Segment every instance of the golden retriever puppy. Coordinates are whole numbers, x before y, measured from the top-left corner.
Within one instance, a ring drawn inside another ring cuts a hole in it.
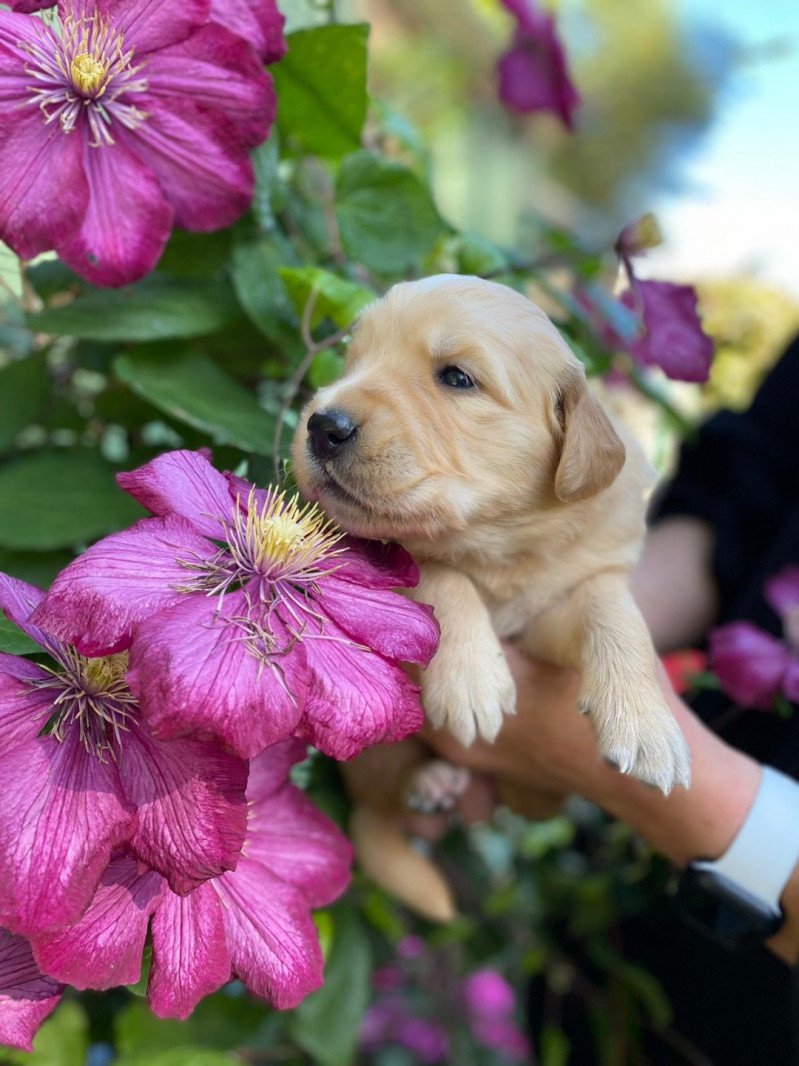
[[[645,497],[652,473],[637,445],[608,416],[587,387],[583,368],[546,315],[527,299],[505,286],[473,277],[442,275],[397,285],[362,314],[349,348],[344,377],[316,395],[304,412],[292,451],[300,490],[323,506],[342,527],[360,536],[399,540],[420,562],[422,578],[413,598],[434,605],[442,633],[439,651],[420,678],[424,708],[434,726],[446,725],[461,742],[496,737],[505,715],[514,712],[515,689],[499,640],[513,639],[526,654],[578,669],[582,677],[581,708],[591,716],[601,752],[621,769],[668,792],[675,784],[690,784],[689,748],[661,695],[651,637],[630,593],[628,580],[643,538]]]

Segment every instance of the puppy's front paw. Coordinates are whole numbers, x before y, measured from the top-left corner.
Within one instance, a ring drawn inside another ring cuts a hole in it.
[[[487,653],[483,650],[473,655],[468,653],[471,645],[440,649],[429,666],[422,675],[422,701],[427,715],[432,724],[438,728],[447,726],[458,741],[465,746],[471,745],[477,735],[491,742],[495,741],[505,715],[515,713],[516,694],[515,685],[500,645],[496,641],[496,650]]]
[[[470,773],[466,768],[456,766],[444,760],[434,759],[421,766],[412,776],[405,790],[405,804],[412,811],[423,813],[434,813],[452,810],[469,785]]]
[[[640,694],[627,693],[608,700],[608,693],[585,692],[580,701],[581,710],[591,716],[596,731],[600,752],[620,770],[660,789],[666,795],[677,785],[690,786],[691,775],[689,747],[679,727],[659,691]]]

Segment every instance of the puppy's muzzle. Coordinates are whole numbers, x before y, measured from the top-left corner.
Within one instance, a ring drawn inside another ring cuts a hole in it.
[[[358,431],[358,426],[346,412],[336,409],[311,414],[307,424],[310,449],[318,459],[323,461],[336,458],[352,443]]]

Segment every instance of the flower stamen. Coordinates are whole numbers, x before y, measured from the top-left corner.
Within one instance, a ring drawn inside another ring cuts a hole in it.
[[[125,680],[128,656],[124,653],[100,658],[86,658],[69,647],[61,656],[61,669],[44,666],[50,677],[31,681],[32,688],[47,690],[55,690],[57,694],[53,700],[48,732],[58,743],[63,743],[72,727],[77,727],[84,749],[103,763],[109,758],[116,760],[123,733],[128,729],[127,720],[131,717],[136,701]]]

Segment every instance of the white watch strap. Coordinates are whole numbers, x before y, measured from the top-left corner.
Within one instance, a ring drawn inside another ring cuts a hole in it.
[[[716,861],[695,861],[692,865],[695,869],[712,871],[723,875],[772,908],[776,915],[781,911],[779,900],[795,866],[799,860],[799,783],[770,767],[764,766],[760,786],[750,811],[726,853]]]

